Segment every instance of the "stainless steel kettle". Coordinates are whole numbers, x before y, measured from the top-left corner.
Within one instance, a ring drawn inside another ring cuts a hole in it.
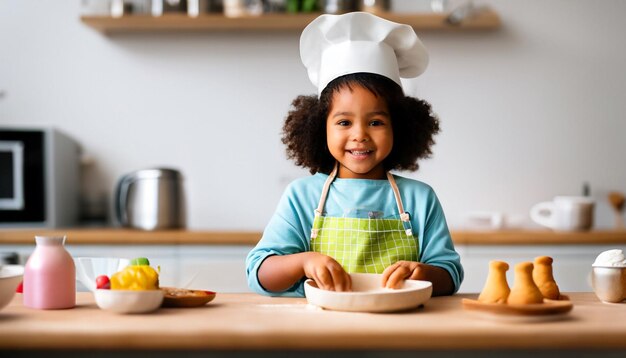
[[[151,230],[173,228],[181,228],[185,226],[184,194],[182,182],[182,175],[177,170],[162,168],[141,170],[122,176],[116,185],[115,204],[115,214],[117,219],[122,226],[146,230]]]

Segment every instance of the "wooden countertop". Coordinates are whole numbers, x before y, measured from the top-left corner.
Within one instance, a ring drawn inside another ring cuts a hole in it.
[[[33,244],[35,235],[48,236],[61,235],[67,235],[67,243],[74,245],[182,245],[255,245],[262,236],[262,232],[246,231],[211,231],[189,230],[170,230],[148,231],[114,228],[55,229],[0,229],[0,244]],[[450,233],[455,244],[474,245],[585,245],[612,244],[626,244],[626,231],[604,230],[597,230],[586,232],[577,232],[563,233],[544,230],[472,231],[454,230]]]
[[[11,303],[0,312],[0,350],[15,349],[143,349],[221,350],[286,349],[304,350],[357,349],[425,350],[490,349],[603,349],[626,350],[626,304],[603,304],[591,293],[568,293],[575,308],[561,320],[529,323],[500,322],[476,317],[462,309],[461,298],[475,298],[476,294],[431,298],[423,308],[407,312],[380,314],[336,312],[323,310],[306,304],[306,300],[301,298],[273,298],[252,294],[219,294],[214,301],[201,308],[161,309],[154,313],[142,315],[119,315],[98,309],[91,293],[78,293],[76,309],[45,311],[23,307],[21,294],[17,294]]]

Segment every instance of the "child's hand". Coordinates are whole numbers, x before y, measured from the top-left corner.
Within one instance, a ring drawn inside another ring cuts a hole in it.
[[[313,279],[321,289],[333,291],[351,291],[351,280],[349,275],[338,262],[329,256],[314,252],[309,252],[306,260],[303,266],[306,277]]]
[[[409,261],[399,261],[394,264],[386,268],[383,273],[382,285],[387,288],[397,289],[401,287],[403,282],[408,279],[415,280],[428,280],[428,265],[417,262]]]

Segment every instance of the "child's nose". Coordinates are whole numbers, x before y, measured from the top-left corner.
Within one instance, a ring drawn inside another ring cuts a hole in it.
[[[366,126],[358,124],[353,126],[352,139],[354,141],[363,142],[368,140],[369,139],[369,135],[367,130],[367,126]]]

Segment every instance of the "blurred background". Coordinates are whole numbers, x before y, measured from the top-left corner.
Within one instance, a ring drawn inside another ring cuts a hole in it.
[[[189,5],[204,12],[228,12],[227,16],[248,16],[270,11],[342,12],[343,2],[295,2],[284,1],[162,2],[160,10],[148,1],[82,1],[0,0],[0,126],[53,126],[78,141],[82,148],[81,206],[95,213],[95,220],[110,224],[113,189],[121,176],[134,170],[157,167],[177,168],[183,175],[187,201],[187,226],[193,229],[262,230],[270,218],[287,183],[309,173],[287,160],[280,136],[285,115],[296,95],[316,93],[299,58],[299,31],[228,31],[103,34],[81,22],[80,15],[155,15],[154,11],[189,13]],[[430,66],[422,76],[405,82],[406,93],[429,101],[442,122],[442,132],[438,135],[433,157],[420,163],[420,171],[398,173],[430,184],[438,194],[452,229],[467,227],[469,217],[480,211],[502,215],[505,227],[531,227],[528,211],[535,203],[552,199],[555,195],[581,195],[585,191],[596,200],[595,228],[612,228],[614,217],[606,196],[612,191],[626,192],[626,70],[626,49],[623,45],[625,2],[618,0],[593,1],[589,0],[483,0],[474,6],[488,5],[501,16],[502,27],[489,31],[416,31],[430,53]],[[383,4],[386,11],[401,13],[450,10],[465,4],[461,1],[392,0]]]

